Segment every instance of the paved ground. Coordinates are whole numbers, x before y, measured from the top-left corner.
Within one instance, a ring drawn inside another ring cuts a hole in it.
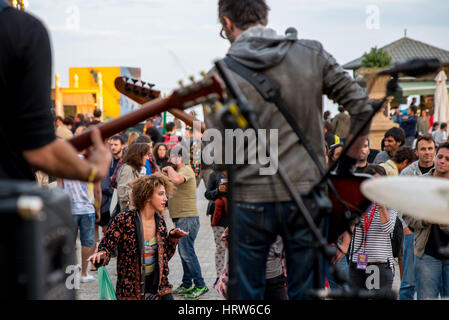
[[[211,226],[210,225],[210,218],[205,215],[208,201],[204,197],[205,186],[203,180],[197,190],[198,208],[200,215],[200,229],[195,244],[195,248],[201,267],[204,280],[209,288],[209,292],[200,297],[200,300],[223,300],[223,298],[213,287],[216,278],[215,263],[215,245]],[[175,289],[180,285],[183,273],[181,261],[177,250],[169,263],[170,274],[169,275],[169,281]],[[96,280],[88,283],[81,283],[80,288],[77,292],[77,300],[99,300],[98,287],[98,282]],[[109,274],[115,287],[117,273],[116,272],[116,259],[112,258],[107,268]],[[165,219],[169,230],[174,226],[167,213]],[[97,279],[97,272],[88,272],[91,274]],[[182,300],[183,296],[175,295],[174,298]],[[78,256],[80,260],[79,241],[77,247]]]
[[[200,300],[223,300],[223,298],[212,286],[215,281],[216,275],[214,258],[215,252],[215,247],[212,230],[210,223],[210,218],[205,215],[208,201],[204,197],[205,186],[203,180],[197,190],[198,207],[200,214],[200,229],[195,243],[195,247],[200,263],[204,280],[209,288],[209,292],[200,297]],[[169,277],[169,281],[175,289],[180,285],[183,273],[180,258],[177,251],[169,263],[170,272]],[[98,287],[98,282],[96,280],[88,283],[81,283],[80,288],[77,292],[77,300],[99,300]],[[116,260],[114,257],[107,267],[110,277],[115,287],[116,281]],[[397,293],[400,285],[399,276],[399,267],[396,265],[396,273],[394,279],[393,288]],[[174,226],[167,212],[165,219],[169,230]],[[174,298],[177,300],[183,300],[184,297],[175,295]],[[79,242],[78,240],[77,251],[80,257]],[[97,278],[96,272],[89,272],[96,278]]]

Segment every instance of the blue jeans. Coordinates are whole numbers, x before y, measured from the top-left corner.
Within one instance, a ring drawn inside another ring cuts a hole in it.
[[[436,259],[431,256],[424,254],[422,259],[416,258],[416,271],[418,276],[416,283],[417,296],[418,300],[425,299],[437,299],[439,292],[442,298],[449,298],[449,260],[447,259],[442,260]]]
[[[279,213],[275,209],[275,203],[253,203],[237,202],[236,207],[236,214],[237,260],[235,272],[237,279],[238,296],[236,298],[240,300],[263,300],[266,281],[266,265],[268,253],[271,245],[276,239],[277,235],[281,235],[284,245],[286,257],[288,292],[289,299],[309,299],[307,291],[313,288],[313,251],[312,246],[315,241],[306,226],[296,228],[292,231],[288,231],[289,217],[296,214],[296,205],[292,202],[281,202]],[[324,288],[324,267],[321,258],[321,288]]]
[[[414,254],[414,233],[408,235],[404,235],[403,248],[403,274],[399,292],[399,300],[414,300],[415,292],[415,260],[416,256]]]
[[[79,214],[73,215],[74,220],[76,228],[74,231],[75,233],[75,239],[77,238],[78,228],[80,232],[80,238],[81,246],[86,247],[91,247],[95,246],[94,232],[95,224],[95,213],[88,214]]]
[[[176,227],[181,229],[186,232],[190,232],[188,236],[184,236],[178,243],[178,251],[182,262],[183,272],[182,285],[187,288],[191,287],[193,281],[196,287],[202,288],[206,285],[202,276],[201,269],[194,247],[194,242],[199,231],[200,224],[198,215],[197,217],[192,217],[178,218],[172,219]]]
[[[328,281],[331,289],[342,289],[342,286],[336,282],[335,283],[334,277],[330,271],[328,267],[329,267],[329,264],[326,260],[325,264],[326,268],[325,269],[326,274],[325,274]],[[347,256],[344,256],[341,261],[337,264],[337,266],[344,275],[347,280],[349,277],[349,266]]]

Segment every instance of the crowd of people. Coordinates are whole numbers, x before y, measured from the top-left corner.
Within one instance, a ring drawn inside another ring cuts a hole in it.
[[[194,161],[194,142],[192,129],[187,127],[184,134],[175,131],[174,123],[167,123],[165,135],[156,128],[154,118],[147,120],[143,131],[115,135],[108,140],[112,160],[109,171],[102,181],[90,184],[73,180],[59,179],[58,184],[70,194],[72,201],[72,210],[82,246],[81,283],[95,280],[88,272],[88,260],[96,263],[97,267],[92,262],[90,270],[95,271],[99,265],[106,265],[112,257],[117,257],[118,271],[117,296],[122,299],[173,299],[173,293],[194,299],[209,291],[204,281],[194,245],[199,229],[199,214],[210,216],[215,246],[216,289],[226,298],[229,269],[227,265],[229,226],[227,191],[227,171],[224,165],[215,165],[212,170],[202,170]],[[374,203],[367,209],[359,223],[339,237],[337,255],[331,261],[339,266],[353,288],[367,289],[367,266],[376,265],[379,269],[380,280],[378,289],[392,289],[396,269],[399,268],[400,281],[399,300],[449,297],[448,260],[440,255],[436,247],[449,244],[449,235],[443,230],[447,227],[413,219],[405,213]],[[449,145],[447,138],[437,143],[428,125],[424,134],[415,127],[416,135],[409,143],[404,129],[395,126],[385,132],[380,150],[371,149],[369,139],[365,138],[354,172],[374,176],[447,176]],[[288,299],[286,261],[282,238],[278,237],[270,247],[267,257],[264,299]],[[331,135],[334,139],[325,139],[326,161],[328,166],[340,159],[350,117],[343,109],[334,119],[323,117],[324,136]],[[173,255],[177,246],[184,273],[179,287],[173,290],[168,282],[168,261]],[[203,175],[206,185],[205,197],[209,202],[206,212],[200,213],[197,208],[196,189]],[[335,281],[330,273],[326,272],[326,281],[331,289],[341,288],[341,284]],[[164,216],[166,209],[176,229],[167,232]],[[393,237],[399,237],[400,253],[394,252]],[[141,250],[144,258],[140,261],[136,252],[129,249],[135,247]],[[81,125],[74,130],[79,135],[87,126]],[[144,231],[136,239],[134,232],[137,227]],[[140,265],[142,278],[138,278],[139,273],[132,265]],[[397,228],[403,229],[399,234],[395,233]],[[162,270],[161,276],[154,271]]]
[[[136,129],[114,135],[107,141],[112,159],[108,174],[100,181],[93,183],[72,180],[58,179],[58,185],[70,195],[72,203],[72,212],[76,227],[75,234],[79,234],[82,261],[79,265],[81,273],[81,284],[95,280],[91,273],[97,271],[98,267],[108,264],[112,256],[117,258],[118,276],[116,294],[119,299],[173,299],[172,293],[195,299],[209,291],[202,276],[201,267],[196,254],[194,245],[199,229],[199,213],[197,208],[196,189],[202,173],[196,160],[197,150],[192,128],[187,127],[184,135],[176,129],[174,121],[165,125],[166,133],[159,129],[160,116],[154,116],[146,121],[142,131]],[[167,279],[168,271],[168,262],[178,247],[184,273],[181,285],[173,290]],[[102,122],[93,123],[89,125],[67,126],[57,117],[55,123],[56,132],[73,129],[76,135],[80,134],[91,125],[98,125]],[[164,217],[166,210],[176,228],[168,233]],[[134,248],[140,249],[143,258],[141,262],[137,251],[129,252]],[[141,267],[139,279],[139,269],[129,267],[135,263]],[[226,211],[223,207],[221,219],[225,221]],[[73,136],[67,133],[62,139],[68,139]],[[92,262],[88,271],[88,260]],[[224,265],[224,256],[220,263]],[[136,229],[140,233],[135,236]]]
[[[399,300],[427,299],[448,298],[448,277],[449,267],[448,258],[439,253],[438,248],[443,248],[449,245],[449,231],[448,226],[415,219],[405,212],[401,212],[373,203],[366,211],[359,224],[353,227],[350,233],[345,234],[345,240],[339,243],[348,261],[342,267],[352,285],[357,288],[367,289],[367,279],[370,274],[365,271],[368,265],[378,265],[380,272],[380,289],[392,289],[395,267],[399,270],[400,283]],[[448,165],[449,141],[444,133],[447,127],[446,123],[432,125],[424,108],[417,117],[416,98],[409,107],[406,120],[396,117],[399,113],[395,111],[392,119],[401,126],[391,128],[385,132],[381,145],[381,150],[370,149],[368,138],[360,152],[360,156],[355,172],[369,174],[374,177],[385,176],[421,176],[448,177]],[[327,146],[329,163],[337,160],[342,148],[341,143]],[[323,117],[325,134],[334,135],[331,125],[330,113]],[[395,239],[401,244],[400,251],[395,254],[393,244]],[[340,287],[332,281],[328,281],[331,288]],[[395,227],[403,230],[395,233]]]
[[[244,77],[235,77],[236,84],[247,95],[247,107],[253,105],[261,128],[279,130],[279,163],[287,174],[268,177],[258,174],[262,164],[245,164],[234,167],[233,188],[235,211],[235,230],[230,230],[227,175],[223,167],[203,168],[199,158],[200,143],[190,127],[183,136],[172,121],[163,128],[160,115],[148,119],[142,129],[122,132],[103,142],[97,126],[102,122],[101,110],[64,118],[51,116],[51,47],[47,31],[41,22],[30,15],[13,9],[4,0],[0,0],[1,23],[0,34],[4,45],[0,47],[0,91],[7,106],[0,127],[0,137],[6,153],[0,160],[0,178],[48,184],[54,176],[59,186],[70,196],[74,226],[73,234],[79,234],[82,260],[79,266],[83,283],[95,280],[89,273],[109,263],[114,256],[117,260],[116,296],[122,299],[172,300],[174,295],[182,295],[187,299],[197,299],[208,291],[195,249],[195,241],[200,228],[199,214],[210,215],[213,238],[210,243],[215,249],[216,279],[214,287],[227,298],[246,300],[277,299],[310,299],[309,290],[325,284],[314,283],[316,273],[313,244],[317,240],[299,214],[297,202],[292,195],[309,191],[321,176],[320,167],[336,164],[336,174],[362,173],[375,177],[404,175],[449,178],[449,146],[446,123],[433,123],[422,109],[419,118],[414,103],[408,108],[407,115],[396,112],[392,118],[399,126],[386,131],[380,150],[370,149],[369,126],[363,126],[370,118],[373,109],[366,93],[323,47],[318,41],[298,39],[297,31],[290,27],[283,36],[267,26],[269,8],[264,0],[218,0],[218,17],[222,27],[220,35],[231,43],[227,57],[256,76],[269,76],[268,91],[277,96],[261,97]],[[368,269],[376,265],[380,275],[379,284],[374,290],[391,289],[396,268],[401,269],[399,299],[431,299],[449,297],[449,260],[438,250],[449,245],[448,226],[417,219],[405,213],[373,202],[353,227],[332,243],[338,250],[330,263],[340,265],[352,288],[367,289]],[[183,270],[181,285],[174,290],[168,280],[169,262],[177,247]],[[79,153],[66,140],[90,127],[92,147]],[[235,257],[239,267],[234,275],[235,290],[228,290],[230,265],[227,261],[230,233],[235,236]],[[206,186],[205,198],[210,201],[206,212],[199,212],[197,205],[197,187],[202,179]],[[207,128],[222,128],[222,114],[214,109],[204,114]],[[324,94],[340,106],[338,115],[332,119],[329,111],[322,115],[322,98]],[[325,236],[327,217],[311,216]],[[339,287],[342,282],[323,271],[331,287]],[[168,231],[164,215],[166,211],[176,228]],[[343,154],[344,144],[354,138],[354,144]],[[236,152],[255,152],[246,145]],[[300,135],[298,127],[303,128],[306,134]],[[15,71],[14,65],[24,66]]]
[[[86,231],[96,244],[83,251],[83,260],[88,252],[96,251],[88,260],[104,266],[116,255],[118,263],[117,296],[122,299],[173,299],[173,294],[194,299],[209,291],[204,280],[194,244],[200,228],[199,214],[209,215],[214,238],[216,278],[214,288],[227,299],[229,274],[228,255],[229,227],[226,166],[216,165],[211,169],[202,168],[197,154],[202,142],[195,140],[192,128],[188,126],[182,135],[173,122],[167,123],[163,133],[160,115],[147,120],[141,132],[133,131],[111,137],[109,143],[113,160],[109,174],[102,181],[101,212],[94,215],[91,209],[96,200],[92,198],[88,215],[91,226],[95,220],[95,233]],[[369,266],[376,265],[380,276],[377,290],[392,289],[395,272],[399,268],[400,299],[415,299],[415,290],[418,299],[448,297],[447,261],[437,254],[435,248],[449,243],[449,236],[443,232],[444,227],[412,219],[403,212],[374,203],[366,211],[358,223],[338,238],[336,255],[330,262],[340,267],[353,289],[368,289]],[[313,265],[309,262],[300,273],[294,266],[311,257],[309,249],[300,254],[291,251],[292,243],[284,244],[286,233],[275,231],[273,222],[264,238],[252,231],[252,221],[248,220],[255,210],[264,214],[264,219],[271,221],[276,199],[272,199],[263,191],[249,193],[236,184],[238,229],[247,231],[256,239],[248,239],[248,235],[238,234],[240,243],[252,243],[258,239],[264,244],[265,253],[250,250],[245,246],[238,247],[239,269],[239,298],[273,299],[308,299],[304,283],[311,283]],[[405,114],[396,110],[392,115],[392,120],[399,125],[386,131],[379,150],[370,148],[370,142],[366,135],[360,137],[354,172],[374,177],[408,175],[446,176],[445,154],[449,151],[447,140],[447,123],[435,124],[422,107],[420,117],[414,99]],[[354,122],[359,115],[342,104],[334,118],[329,111],[323,113],[322,123],[326,164],[329,167],[339,160],[338,171],[345,143],[355,131]],[[167,279],[168,262],[177,246],[181,260],[183,273],[180,286],[172,291]],[[82,115],[77,115],[73,123],[64,119],[57,119],[56,128],[64,127],[76,133],[79,126],[96,125],[92,121],[84,125]],[[202,178],[207,189],[204,195],[209,202],[205,213],[198,212],[196,190]],[[325,279],[331,289],[340,288],[342,283],[326,270]],[[176,229],[167,233],[163,216],[166,209]],[[226,29],[233,24],[225,17],[221,17],[227,38],[232,40],[232,32]],[[82,263],[82,281],[92,280]],[[133,256],[128,252],[132,246],[141,251],[143,260],[134,251]],[[292,203],[283,202],[281,211],[289,212]],[[97,226],[102,227],[104,237],[99,241]],[[122,236],[138,228],[137,236]],[[305,235],[308,229],[304,226],[297,234]],[[82,246],[90,245],[82,235]],[[250,187],[259,184],[254,176]],[[158,188],[166,191],[157,196]],[[84,226],[78,222],[81,233]],[[427,265],[434,266],[431,273]],[[163,270],[159,275],[155,270]],[[143,191],[145,185],[149,191]]]

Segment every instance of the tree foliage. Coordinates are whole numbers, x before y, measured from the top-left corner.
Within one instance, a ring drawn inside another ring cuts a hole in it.
[[[383,49],[375,47],[372,47],[369,53],[365,52],[362,58],[362,67],[365,68],[381,68],[389,66],[391,62],[391,58]]]

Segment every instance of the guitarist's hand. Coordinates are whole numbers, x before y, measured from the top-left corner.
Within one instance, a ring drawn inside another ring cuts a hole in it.
[[[92,130],[91,135],[92,147],[89,148],[88,156],[87,158],[88,162],[95,166],[98,171],[96,177],[94,181],[100,181],[108,174],[112,157],[111,153],[108,147],[102,140],[101,135],[99,129],[94,127]]]

